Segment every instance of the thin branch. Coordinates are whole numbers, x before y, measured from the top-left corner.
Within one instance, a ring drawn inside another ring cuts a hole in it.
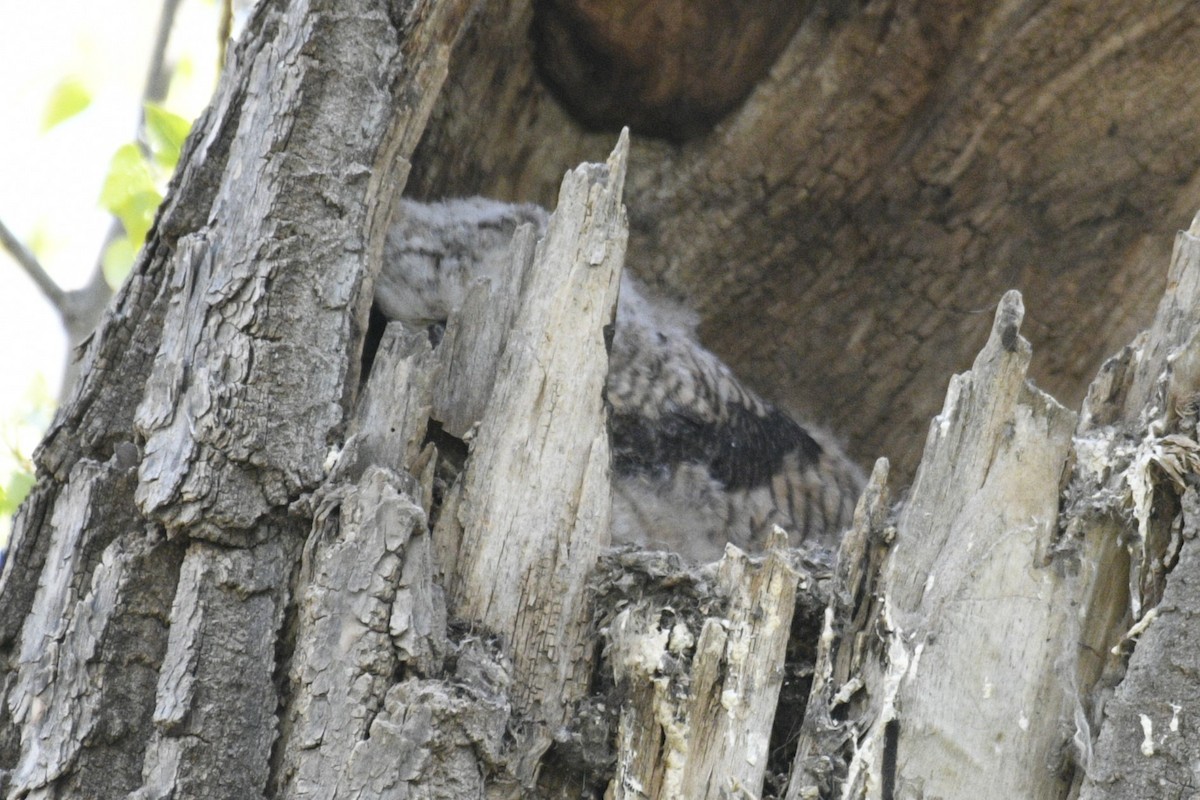
[[[146,134],[146,117],[145,106],[147,102],[160,103],[165,99],[169,90],[172,72],[167,66],[166,53],[179,5],[181,0],[164,0],[159,19],[140,103],[135,138],[137,144],[147,158],[151,156]],[[101,248],[102,255],[115,237],[110,233]]]
[[[166,68],[166,52],[180,0],[164,0],[143,93],[143,101],[160,102],[166,97],[170,85],[171,71]]]
[[[0,242],[26,272],[37,286],[58,311],[62,315],[66,313],[66,294],[47,273],[37,259],[0,219]]]
[[[103,258],[108,246],[122,234],[122,225],[115,218],[103,243],[88,285],[77,290],[65,291],[56,284],[33,255],[0,220],[0,242],[54,306],[73,346],[84,340],[96,327],[113,292],[103,277]],[[143,152],[147,151],[145,128],[145,102],[162,102],[167,96],[172,71],[167,67],[166,52],[181,0],[163,0],[157,31],[148,68],[138,117],[136,139]],[[77,376],[79,365],[69,357],[64,370],[61,400],[67,396]]]
[[[218,59],[217,68],[219,74],[224,67],[228,45],[232,35],[233,23],[233,0],[221,0],[221,11],[218,30]]]
[[[123,232],[123,225],[115,217],[101,246],[89,283],[81,289],[65,293],[59,290],[59,300],[54,302],[73,348],[83,341],[98,325],[112,293],[103,274],[103,258],[108,248]],[[147,157],[145,102],[161,102],[166,96],[170,85],[171,71],[167,66],[166,53],[180,0],[164,0],[147,72],[138,118],[135,139]],[[80,365],[76,359],[68,357],[65,365],[59,401],[66,401],[78,376]],[[36,275],[31,271],[35,281],[46,291]]]

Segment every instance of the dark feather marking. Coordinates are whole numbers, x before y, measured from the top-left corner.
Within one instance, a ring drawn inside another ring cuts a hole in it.
[[[800,470],[814,468],[823,451],[821,447],[800,425],[777,409],[771,408],[762,416],[743,406],[727,405],[725,418],[715,422],[699,419],[682,411],[674,411],[653,419],[638,414],[614,413],[610,419],[614,470],[619,474],[667,475],[681,463],[705,464],[711,476],[727,489],[735,490],[769,486],[774,476],[782,470],[786,457],[793,452]]]

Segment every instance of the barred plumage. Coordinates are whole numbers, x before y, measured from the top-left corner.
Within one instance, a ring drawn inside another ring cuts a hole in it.
[[[688,313],[665,302],[650,302],[631,278],[622,279],[606,392],[609,407],[614,480],[613,541],[671,549],[698,563],[719,558],[727,541],[749,550],[760,549],[775,523],[787,530],[794,544],[807,539],[833,545],[849,523],[863,476],[831,439],[801,425],[742,384],[724,363],[696,341]],[[476,198],[424,204],[405,200],[385,246],[384,267],[376,288],[376,302],[386,316],[422,325],[442,320],[463,302],[468,285],[478,276],[498,276],[512,232],[524,221],[545,227],[547,213],[539,207]]]

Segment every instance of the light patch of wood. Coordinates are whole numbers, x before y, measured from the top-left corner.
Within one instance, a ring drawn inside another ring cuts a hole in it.
[[[603,330],[613,320],[627,225],[621,200],[628,141],[624,135],[606,165],[584,165],[565,176],[559,202],[524,282],[522,300],[509,335],[489,403],[473,441],[457,515],[462,530],[451,597],[454,612],[503,637],[516,663],[515,704],[530,716],[531,762],[527,774],[585,688],[587,662],[585,580],[608,540],[611,499],[608,438],[602,395],[607,366]]]
[[[713,798],[759,795],[767,765],[769,740],[782,678],[783,661],[801,575],[791,564],[787,552],[779,549],[787,539],[777,539],[765,558],[753,560],[732,545],[715,568],[714,594],[727,600],[725,612],[702,619],[695,631],[682,619],[666,629],[660,624],[665,610],[656,603],[634,605],[618,614],[609,630],[611,645],[608,655],[616,683],[630,692],[617,729],[617,768],[610,789],[613,798]]]

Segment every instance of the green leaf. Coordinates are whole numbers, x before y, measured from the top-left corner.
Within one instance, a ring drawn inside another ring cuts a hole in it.
[[[11,528],[11,518],[34,484],[34,467],[30,458],[24,454],[40,438],[54,412],[54,401],[50,394],[44,375],[37,373],[26,388],[18,404],[6,410],[0,418],[0,548],[4,547]]]
[[[120,286],[131,269],[136,257],[138,250],[128,236],[123,236],[111,242],[105,250],[102,257],[102,271],[107,283],[114,289]]]
[[[102,207],[114,214],[119,215],[119,211],[134,195],[155,189],[154,177],[150,165],[136,144],[129,143],[118,148],[111,160],[109,170],[102,187],[99,201]]]
[[[62,80],[52,91],[44,112],[40,129],[44,133],[57,125],[81,112],[89,106],[92,98],[91,93],[77,76],[70,76]]]
[[[135,249],[141,246],[153,221],[154,214],[162,198],[156,187],[152,167],[135,144],[126,144],[118,149],[114,155],[102,187],[99,201],[101,206],[120,219]]]
[[[135,249],[140,248],[145,241],[146,236],[153,222],[156,211],[163,198],[157,190],[152,189],[147,191],[138,192],[130,196],[118,215]]]
[[[24,500],[35,483],[34,474],[24,470],[15,470],[10,473],[7,483],[0,487],[0,515],[9,516],[13,515]]]
[[[170,170],[174,169],[178,162],[182,146],[191,128],[191,122],[185,118],[175,114],[156,104],[147,102],[145,106],[145,117],[147,134],[155,160],[158,164]]]

